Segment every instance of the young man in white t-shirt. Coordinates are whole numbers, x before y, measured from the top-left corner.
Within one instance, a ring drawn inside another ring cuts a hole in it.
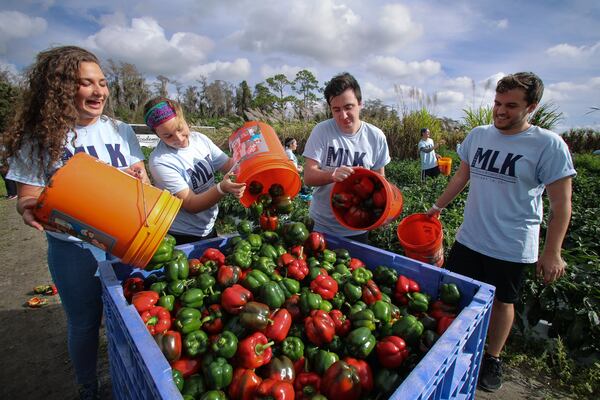
[[[418,144],[419,155],[421,162],[421,181],[424,181],[427,176],[432,177],[436,177],[441,173],[438,164],[438,156],[435,151],[435,146],[433,141],[430,136],[430,130],[427,128],[421,128],[421,139]]]
[[[390,161],[389,151],[385,135],[379,128],[361,120],[359,115],[362,104],[362,97],[360,87],[354,77],[348,73],[343,73],[332,78],[325,89],[324,94],[332,113],[333,117],[316,125],[307,141],[303,154],[305,158],[304,178],[307,185],[316,186],[308,213],[315,223],[314,230],[363,242],[368,240],[368,230],[351,230],[341,225],[334,216],[330,204],[330,196],[334,183],[343,181],[355,173],[352,167],[360,166],[384,175],[384,168]]]
[[[502,381],[500,354],[510,333],[514,317],[514,303],[518,300],[525,270],[534,268],[547,285],[564,275],[565,263],[561,257],[561,246],[568,227],[571,213],[571,182],[576,173],[567,146],[561,137],[553,132],[530,124],[528,118],[540,102],[543,92],[543,82],[534,74],[527,71],[506,76],[498,82],[493,110],[493,124],[472,129],[459,148],[460,166],[443,193],[428,212],[430,216],[438,215],[469,183],[469,191],[464,213],[464,220],[456,235],[456,240],[445,265],[450,270],[496,286],[496,290],[488,333],[488,344],[479,375],[479,386],[488,391],[494,391],[501,387]],[[544,248],[538,259],[540,225],[543,217],[543,191],[548,193],[550,209]]]

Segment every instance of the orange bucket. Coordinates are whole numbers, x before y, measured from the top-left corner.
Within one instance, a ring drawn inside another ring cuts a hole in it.
[[[451,174],[452,160],[450,157],[440,157],[438,160],[438,166],[440,170],[440,171],[443,175],[448,176]]]
[[[397,187],[386,180],[385,177],[371,170],[361,167],[354,167],[354,173],[348,178],[341,182],[335,183],[331,192],[330,203],[333,214],[340,224],[347,228],[355,230],[371,230],[377,228],[390,222],[398,217],[402,211],[403,204],[403,200],[401,192]],[[346,221],[343,214],[347,211],[335,208],[332,204],[334,195],[343,192],[352,193],[352,186],[357,178],[360,178],[366,176],[377,182],[375,186],[381,186],[385,194],[385,205],[379,218],[367,225],[363,226],[352,226]]]
[[[229,147],[232,153],[232,158],[237,165],[236,182],[243,182],[249,185],[253,180],[263,185],[263,193],[267,192],[270,186],[275,183],[281,184],[284,189],[284,194],[292,198],[297,195],[301,187],[301,179],[293,162],[289,160],[279,139],[272,127],[262,122],[252,121],[246,123],[232,134],[229,139]],[[259,196],[250,194],[247,186],[243,196],[240,201],[245,207],[249,207]]]
[[[399,224],[397,230],[397,235],[400,243],[404,249],[406,256],[429,264],[441,267],[444,262],[443,237],[443,230],[439,219],[429,217],[425,214],[421,213],[417,213],[404,218]]]
[[[119,258],[125,263],[141,268],[145,267],[154,254],[171,225],[181,205],[182,201],[169,193],[142,183],[137,179],[85,153],[77,153],[61,168],[52,177],[40,196],[35,211],[36,218],[52,228],[79,238],[92,244]]]

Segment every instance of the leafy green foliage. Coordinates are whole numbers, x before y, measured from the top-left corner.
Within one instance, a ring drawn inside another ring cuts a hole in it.
[[[572,129],[562,134],[562,137],[568,145],[572,153],[591,153],[592,151],[600,149],[600,132],[587,128],[581,128],[577,129]]]
[[[529,117],[529,122],[534,125],[545,129],[552,130],[563,118],[563,113],[558,111],[558,106],[551,101],[539,105],[533,114]]]
[[[491,106],[481,106],[476,109],[472,108],[462,109],[465,114],[464,119],[467,131],[471,130],[478,126],[492,124],[493,121],[492,108]]]

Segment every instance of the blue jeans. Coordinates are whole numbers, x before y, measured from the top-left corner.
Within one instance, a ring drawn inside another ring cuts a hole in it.
[[[101,323],[103,309],[101,295],[102,291],[99,277],[95,276],[97,269],[97,262],[106,260],[111,257],[105,252],[85,242],[69,242],[61,240],[47,234],[48,246],[48,264],[50,273],[59,293],[61,301],[67,317],[68,337],[68,349],[75,371],[77,383],[82,384],[94,382],[97,378],[97,358],[99,338],[99,330]]]

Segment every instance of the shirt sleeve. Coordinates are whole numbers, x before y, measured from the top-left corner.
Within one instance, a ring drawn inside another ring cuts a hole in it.
[[[125,138],[128,144],[130,150],[129,159],[129,165],[131,165],[144,160],[145,158],[138,140],[136,135],[132,127],[125,123],[121,122],[119,128],[122,134]]]
[[[322,128],[318,124],[312,131],[305,145],[303,155],[305,158],[309,158],[316,161],[320,166],[321,164],[322,154],[325,147],[323,143],[321,143],[321,139],[323,135],[321,133]]]
[[[537,175],[539,181],[545,185],[547,185],[565,177],[576,175],[571,155],[567,146],[563,139],[554,134],[555,136],[546,148],[541,152],[539,166]]]
[[[379,156],[374,163],[372,169],[377,170],[385,167],[391,160],[389,153],[389,149],[385,135],[381,130],[378,136],[378,146],[379,150],[378,152]]]

